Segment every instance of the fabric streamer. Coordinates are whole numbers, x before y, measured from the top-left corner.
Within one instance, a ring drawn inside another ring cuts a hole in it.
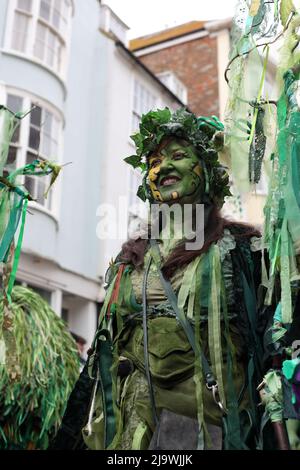
[[[285,340],[287,333],[290,329],[295,315],[300,314],[295,309],[296,292],[300,291],[300,267],[297,259],[300,243],[300,106],[299,98],[300,76],[300,38],[299,33],[300,15],[292,0],[279,0],[272,2],[261,0],[244,1],[239,0],[233,24],[233,44],[225,76],[229,86],[229,97],[226,114],[225,141],[230,150],[233,181],[241,193],[249,192],[260,180],[263,169],[268,169],[269,181],[268,194],[264,208],[263,247],[267,249],[269,272],[267,270],[264,256],[262,256],[262,283],[266,288],[265,305],[272,305],[276,301],[277,308],[274,314],[273,323],[268,332],[268,348],[273,348],[274,354],[289,354]],[[274,422],[281,422],[283,414],[283,395],[281,383],[282,377],[281,371],[271,369],[265,376],[263,401],[266,407],[267,415]],[[269,100],[265,84],[270,54],[269,49],[279,38],[283,39],[276,68],[277,101]],[[285,371],[289,367],[285,364]]]
[[[45,198],[62,167],[50,161],[42,161],[37,158],[32,163],[8,172],[7,160],[10,144],[14,134],[21,121],[28,113],[14,113],[0,105],[0,260],[3,264],[3,273],[2,294],[0,298],[0,385],[2,392],[0,402],[0,449],[46,449],[51,438],[57,430],[66,406],[66,402],[79,373],[79,362],[76,344],[68,332],[63,322],[40,296],[27,288],[14,286],[20,257],[28,204],[33,198],[18,181],[25,175],[36,177],[51,175],[50,185],[46,192]],[[20,229],[15,248],[14,237],[20,224]]]

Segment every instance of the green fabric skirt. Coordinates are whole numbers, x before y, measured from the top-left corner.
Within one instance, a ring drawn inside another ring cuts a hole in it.
[[[195,356],[181,327],[175,318],[161,317],[148,320],[149,360],[154,389],[156,408],[159,415],[164,408],[175,413],[197,419],[197,406],[194,376]],[[148,386],[144,371],[143,332],[141,324],[136,324],[135,327],[126,328],[117,338],[114,346],[119,356],[126,357],[132,361],[135,367],[132,373],[121,381],[117,378],[116,397],[117,432],[110,449],[122,450],[147,449],[155,428],[149,396]],[[83,437],[87,446],[91,449],[104,449],[104,420],[100,390],[97,395],[93,418],[89,426],[84,428]],[[231,328],[231,336],[236,349],[236,361],[234,373],[234,384],[238,395],[244,386],[246,366],[243,360],[241,341],[237,330]],[[204,408],[204,421],[208,424],[222,426],[222,413],[214,400],[211,392],[204,385],[202,393]],[[239,406],[240,410],[247,408],[249,404],[249,398],[246,392]],[[226,368],[226,356],[224,353],[223,370],[223,378],[226,392],[227,373]],[[206,333],[204,328],[202,336],[202,341],[204,353],[208,353],[207,349]]]

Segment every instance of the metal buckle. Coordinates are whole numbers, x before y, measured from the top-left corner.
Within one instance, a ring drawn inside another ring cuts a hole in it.
[[[223,405],[220,398],[218,388],[218,384],[217,383],[210,385],[206,384],[207,389],[211,391],[212,391],[213,398],[215,402],[218,406],[222,412],[223,414],[227,414],[227,411]]]
[[[88,356],[87,363],[87,371],[90,378],[90,379],[98,381],[99,379],[98,372],[98,368],[97,363],[94,362],[97,361],[98,361],[99,357],[97,352],[95,351],[90,355]],[[97,368],[97,376],[96,378],[93,374],[94,372],[95,364]]]

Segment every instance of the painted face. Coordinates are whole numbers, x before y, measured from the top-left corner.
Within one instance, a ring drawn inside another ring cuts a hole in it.
[[[183,203],[200,202],[201,196],[203,194],[204,180],[202,167],[194,147],[187,142],[180,139],[170,138],[164,140],[157,150],[149,158],[149,171],[148,175],[150,188],[154,199],[159,202],[172,203]]]

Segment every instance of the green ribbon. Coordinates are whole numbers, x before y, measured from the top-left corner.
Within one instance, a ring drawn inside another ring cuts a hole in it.
[[[290,273],[289,250],[289,238],[287,226],[287,218],[285,218],[282,225],[281,234],[281,253],[280,260],[281,264],[280,269],[281,291],[281,299],[282,321],[284,324],[292,322],[292,305],[291,296]]]
[[[143,422],[139,423],[135,431],[132,442],[131,450],[141,450],[141,446],[143,438],[145,435],[148,429],[147,425]]]
[[[0,245],[0,261],[5,262],[9,251],[10,246],[14,237],[14,235],[17,229],[21,214],[22,207],[23,201],[18,194],[14,192],[10,194],[10,198],[13,198],[13,201],[9,200],[7,204],[12,204],[13,206],[10,210],[9,218],[7,226]]]
[[[181,286],[178,295],[178,305],[179,309],[183,310],[188,298],[188,303],[187,316],[189,319],[193,318],[193,310],[195,301],[196,287],[196,272],[198,267],[202,260],[202,256],[201,256],[194,259],[187,267],[183,277]]]
[[[264,389],[264,393],[262,396],[262,402],[264,403],[269,416],[272,422],[281,422],[283,419],[283,398],[281,378],[277,371],[271,370],[265,375],[264,380],[265,384]]]
[[[209,352],[213,367],[219,387],[219,393],[221,401],[226,406],[223,380],[222,371],[222,366],[223,362],[222,358],[221,337],[221,314],[220,297],[221,273],[221,268],[219,248],[217,244],[211,246],[209,252],[210,274],[210,297],[208,307],[208,332]]]
[[[25,199],[24,204],[23,202],[22,216],[21,225],[18,239],[15,251],[14,259],[13,264],[12,271],[10,275],[7,292],[7,297],[10,302],[11,302],[11,295],[15,280],[19,262],[21,251],[22,242],[24,233],[25,222],[26,218],[26,214],[28,203],[28,199]]]
[[[106,326],[106,314],[107,310],[115,283],[117,276],[117,274],[116,274],[109,286],[107,290],[104,302],[100,312],[98,324],[100,327],[100,325],[104,327]]]

